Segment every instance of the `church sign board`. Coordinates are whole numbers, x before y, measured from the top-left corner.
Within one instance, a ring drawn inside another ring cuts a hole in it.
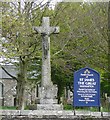
[[[83,68],[79,70],[74,73],[74,90],[73,105],[76,106],[90,106],[88,107],[93,106],[100,107],[100,74],[96,71],[90,68],[86,67],[84,68]]]

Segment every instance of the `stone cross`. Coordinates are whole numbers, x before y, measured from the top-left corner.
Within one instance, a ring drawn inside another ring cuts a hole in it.
[[[42,38],[42,81],[41,85],[46,88],[48,88],[48,87],[53,85],[51,81],[51,71],[50,56],[50,35],[54,33],[58,33],[59,31],[59,27],[50,27],[49,17],[43,17],[42,22],[42,26],[38,27],[34,27],[34,29],[36,32],[41,34]]]
[[[57,93],[58,89],[56,85],[53,85],[52,81],[51,80],[51,72],[50,55],[50,35],[54,33],[58,33],[59,31],[59,27],[52,27],[50,26],[49,17],[43,17],[42,22],[42,26],[38,27],[34,27],[34,29],[36,32],[41,34],[42,38],[42,78],[41,87],[39,88],[39,92],[40,104],[37,104],[37,109],[40,110],[61,110],[63,109],[62,105],[57,104]]]

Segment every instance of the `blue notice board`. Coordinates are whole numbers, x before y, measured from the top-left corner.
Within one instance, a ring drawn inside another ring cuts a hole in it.
[[[84,68],[83,68],[79,70],[74,73],[74,90],[73,105],[76,106],[93,106],[100,107],[100,74],[96,71],[90,68],[86,67]]]

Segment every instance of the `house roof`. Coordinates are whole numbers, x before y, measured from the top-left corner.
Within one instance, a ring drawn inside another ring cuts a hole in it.
[[[8,73],[15,77],[16,77],[18,72],[17,71],[16,66],[12,65],[2,65]],[[10,77],[0,66],[0,78],[3,79],[11,79],[11,75]]]

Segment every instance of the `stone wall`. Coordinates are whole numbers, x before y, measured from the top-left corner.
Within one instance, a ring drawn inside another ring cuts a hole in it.
[[[74,111],[63,111],[65,110],[59,111],[51,111],[35,110],[29,110],[21,111],[23,110],[19,111],[21,110],[6,110],[4,111],[0,111],[1,118],[0,120],[110,120],[110,112],[98,112],[82,111],[75,111],[75,113],[74,115]]]
[[[2,79],[3,89],[3,102],[4,106],[14,106],[14,100],[16,93],[16,80],[10,79]]]
[[[36,118],[22,117],[8,118],[3,118],[0,120],[110,120],[110,118],[103,117],[103,118],[87,117],[83,117],[85,116],[77,117],[77,116],[73,118]]]

